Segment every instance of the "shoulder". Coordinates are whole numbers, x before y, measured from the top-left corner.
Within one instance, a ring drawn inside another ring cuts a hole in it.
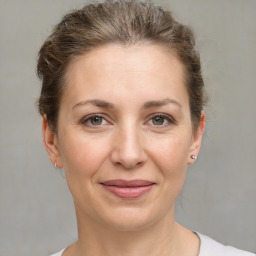
[[[61,256],[65,249],[62,250],[57,253],[50,255],[51,256]]]
[[[231,256],[229,255],[236,256],[256,256],[256,254],[240,250],[230,246],[226,246],[221,244],[207,236],[201,234],[197,232],[194,232],[199,236],[200,240],[200,249],[199,256]],[[65,249],[64,249],[56,253],[49,256],[61,256]]]
[[[207,236],[201,234],[196,232],[196,233],[199,237],[201,241],[200,248],[199,256],[231,256],[229,255],[236,256],[255,256],[256,254],[240,250],[230,246],[226,246],[221,244]]]

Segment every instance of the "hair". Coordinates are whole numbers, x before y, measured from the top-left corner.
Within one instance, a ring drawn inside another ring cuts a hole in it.
[[[170,11],[165,10],[161,7],[155,6],[149,1],[129,0],[106,0],[101,3],[94,3],[86,5],[81,9],[73,11],[63,17],[62,21],[56,25],[52,33],[43,44],[38,55],[37,73],[42,82],[41,94],[38,101],[38,109],[41,115],[46,115],[48,123],[53,131],[57,131],[58,114],[62,95],[65,89],[65,75],[70,63],[75,57],[83,55],[87,52],[101,46],[112,43],[127,46],[142,44],[160,45],[170,50],[181,62],[185,68],[186,87],[188,92],[192,124],[194,129],[198,127],[205,101],[204,84],[201,72],[200,58],[195,48],[195,39],[192,31],[188,26],[181,24],[174,19]]]

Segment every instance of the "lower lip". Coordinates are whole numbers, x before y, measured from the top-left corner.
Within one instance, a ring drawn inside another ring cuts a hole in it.
[[[125,187],[109,186],[102,184],[103,187],[110,192],[115,195],[121,198],[126,199],[133,199],[138,198],[149,192],[152,188],[154,184],[145,186],[135,187]]]

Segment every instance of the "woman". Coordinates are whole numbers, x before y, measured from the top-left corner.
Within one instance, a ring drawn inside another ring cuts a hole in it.
[[[152,5],[131,0],[121,0],[86,6],[82,9],[66,15],[43,45],[39,53],[38,73],[42,81],[42,89],[39,101],[39,110],[44,119],[42,123],[44,144],[55,167],[64,169],[68,185],[74,200],[78,226],[78,241],[54,255],[72,256],[107,255],[178,255],[182,256],[231,255],[253,255],[231,247],[226,247],[198,233],[192,232],[176,223],[174,217],[174,203],[179,194],[185,179],[187,166],[194,163],[198,155],[205,124],[204,101],[204,88],[199,57],[195,50],[193,34],[189,28],[176,22],[170,13]]]

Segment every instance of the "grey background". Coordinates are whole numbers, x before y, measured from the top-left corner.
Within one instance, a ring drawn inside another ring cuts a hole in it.
[[[173,11],[180,21],[192,25],[196,33],[201,54],[206,85],[211,99],[207,111],[207,125],[201,153],[196,164],[189,168],[186,183],[181,195],[177,202],[177,220],[189,228],[210,236],[225,244],[230,244],[239,248],[255,252],[256,248],[255,220],[256,212],[256,170],[255,166],[256,148],[256,138],[255,134],[256,120],[255,112],[256,106],[256,88],[255,84],[256,64],[256,20],[255,16],[256,0],[173,0],[161,2],[166,5],[170,5]],[[1,214],[0,233],[0,256],[8,256],[49,255],[76,240],[76,224],[73,206],[62,171],[53,168],[43,147],[41,140],[41,121],[35,107],[35,102],[40,90],[40,83],[35,74],[37,51],[52,28],[68,10],[81,7],[84,1],[74,0],[0,0],[0,127],[0,210]]]

